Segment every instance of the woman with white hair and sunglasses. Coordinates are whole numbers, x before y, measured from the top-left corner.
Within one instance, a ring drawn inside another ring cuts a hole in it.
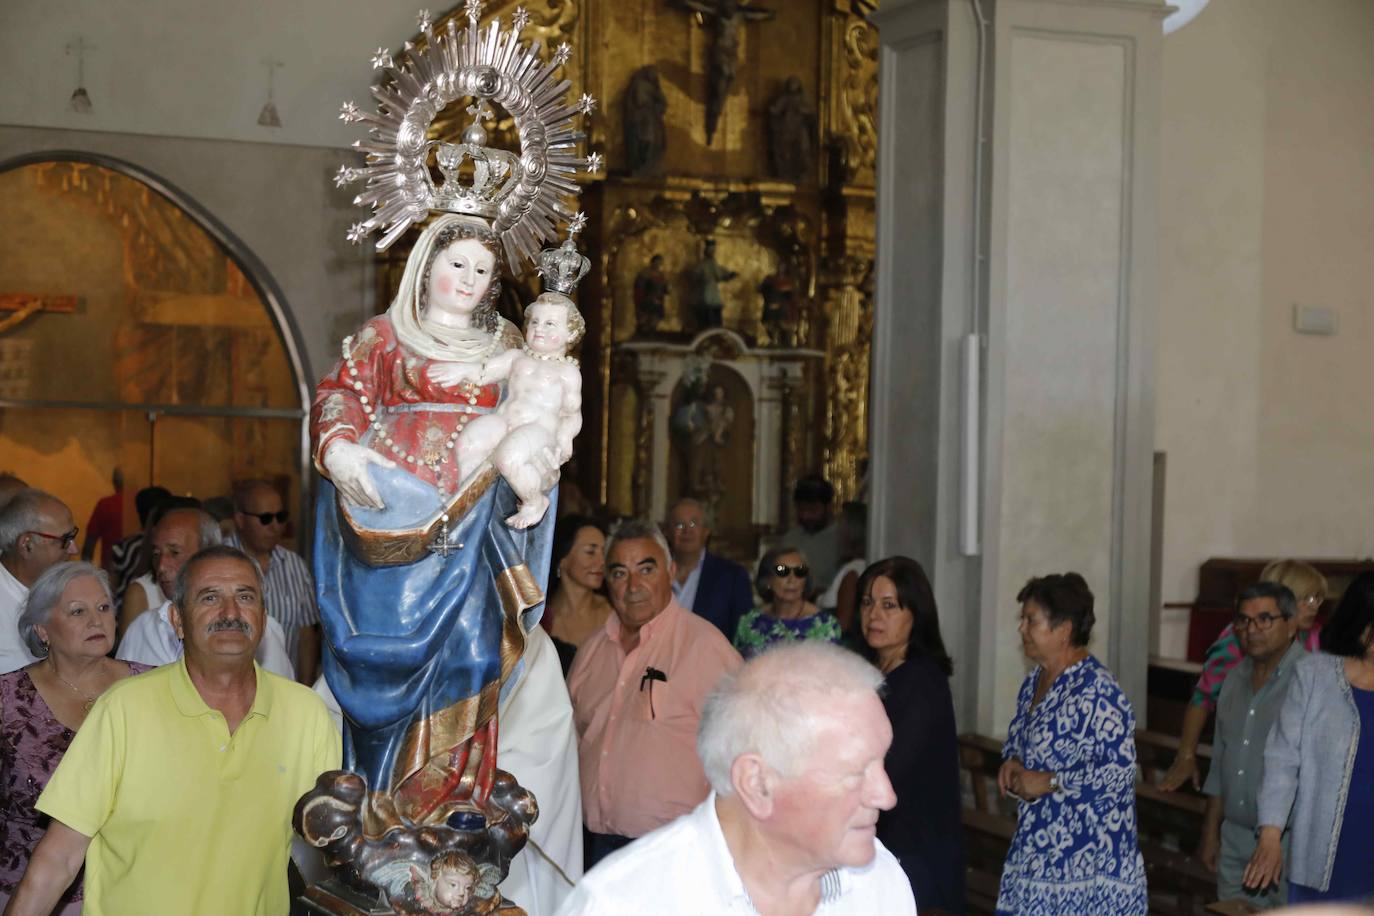
[[[106,573],[85,562],[69,562],[52,566],[35,581],[18,621],[19,636],[39,660],[21,669],[0,676],[0,904],[6,902],[25,872],[31,853],[46,830],[46,820],[33,807],[95,701],[111,685],[149,667],[106,657],[114,645],[116,613]],[[81,911],[81,888],[79,880],[64,896],[62,913]]]

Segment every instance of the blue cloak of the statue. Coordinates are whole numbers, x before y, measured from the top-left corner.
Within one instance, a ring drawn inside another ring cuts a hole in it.
[[[390,793],[438,755],[462,744],[495,712],[501,689],[519,678],[525,633],[539,622],[550,554],[557,491],[551,495],[551,509],[537,526],[521,531],[510,529],[503,520],[517,508],[517,499],[504,480],[497,478],[461,517],[450,521],[447,556],[436,550],[407,565],[372,566],[357,555],[344,534],[334,486],[322,480],[316,510],[314,566],[325,645],[322,668],[344,716],[344,767],[365,777],[372,793]],[[433,487],[401,469],[369,468],[387,507],[383,511],[352,510],[353,518],[373,529],[406,529],[435,511],[439,498]]]

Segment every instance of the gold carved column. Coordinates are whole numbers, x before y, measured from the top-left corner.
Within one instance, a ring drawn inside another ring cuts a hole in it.
[[[825,16],[825,85],[829,91],[821,106],[828,141],[823,198],[823,267],[818,276],[818,292],[826,322],[825,337],[827,395],[820,421],[823,434],[822,471],[836,487],[838,500],[856,499],[868,448],[868,396],[872,325],[872,286],[875,251],[875,194],[877,134],[877,30],[866,18],[878,7],[876,0],[829,0]]]

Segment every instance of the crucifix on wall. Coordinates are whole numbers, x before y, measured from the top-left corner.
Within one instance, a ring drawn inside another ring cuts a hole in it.
[[[746,0],[668,0],[671,5],[694,13],[699,23],[704,24],[709,17],[713,28],[713,39],[708,72],[708,93],[706,107],[706,142],[710,145],[721,113],[736,72],[741,29],[747,22],[772,20],[777,14],[772,10],[754,6]]]

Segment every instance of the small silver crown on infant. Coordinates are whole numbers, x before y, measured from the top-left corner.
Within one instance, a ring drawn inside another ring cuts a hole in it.
[[[590,262],[576,247],[574,237],[586,223],[586,216],[580,212],[573,216],[568,226],[568,236],[560,247],[543,250],[540,257],[538,271],[543,280],[545,290],[569,296],[574,292],[579,282],[590,270]]]

